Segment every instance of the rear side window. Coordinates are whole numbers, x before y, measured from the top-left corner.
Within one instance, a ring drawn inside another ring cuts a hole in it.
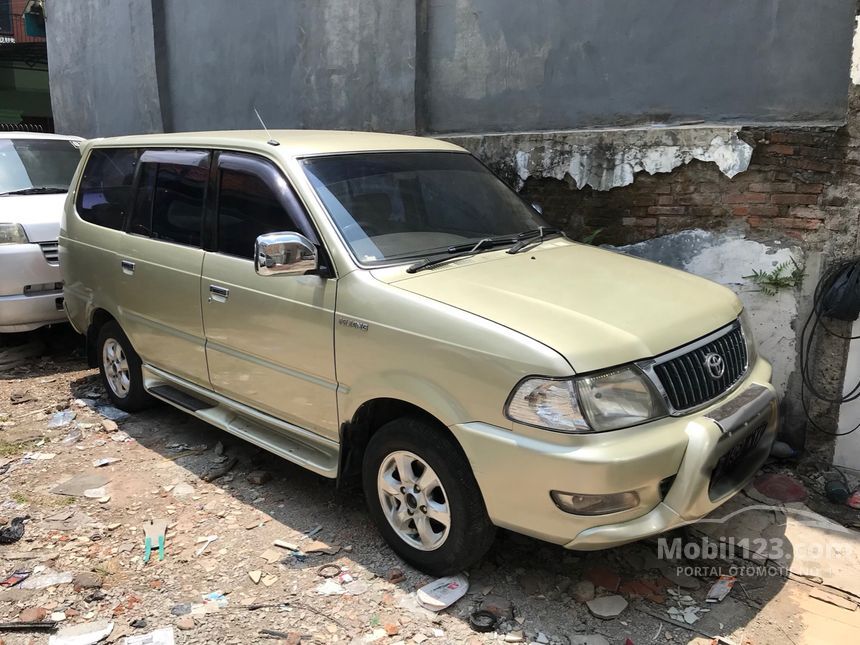
[[[82,176],[78,192],[76,207],[81,218],[93,224],[117,230],[122,228],[130,206],[134,176],[140,153],[138,149],[96,149],[91,152]]]
[[[218,214],[218,251],[227,254],[252,259],[256,238],[260,235],[273,232],[300,231],[282,203],[276,191],[276,184],[283,181],[267,162],[245,158],[234,165],[222,156],[222,164],[219,173]]]
[[[143,157],[133,215],[129,227],[129,232],[179,244],[200,247],[206,186],[208,179],[208,153],[182,152],[147,152]]]

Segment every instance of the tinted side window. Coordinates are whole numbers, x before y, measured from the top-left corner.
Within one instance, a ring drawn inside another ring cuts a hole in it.
[[[91,153],[83,173],[78,191],[76,209],[81,218],[91,223],[117,230],[121,229],[129,209],[135,169],[139,156],[138,149],[95,149]]]
[[[208,168],[197,166],[187,166],[178,164],[160,163],[158,168],[155,180],[155,190],[152,202],[152,211],[151,234],[152,238],[193,246],[200,246],[206,182],[208,178]]]
[[[220,168],[219,175],[218,215],[218,251],[224,253],[252,259],[255,241],[258,236],[266,233],[286,231],[299,231],[295,223],[282,205],[276,193],[267,180],[252,171],[227,168]]]

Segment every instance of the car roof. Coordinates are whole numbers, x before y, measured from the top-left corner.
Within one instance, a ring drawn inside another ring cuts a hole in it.
[[[81,137],[48,133],[29,132],[17,131],[4,131],[0,130],[0,139],[28,139],[55,140],[84,141]]]
[[[218,147],[232,149],[255,149],[290,157],[299,157],[323,154],[391,151],[437,151],[464,152],[463,148],[438,139],[395,134],[350,131],[318,130],[230,130],[226,131],[191,132],[124,136],[89,140],[86,147],[159,147],[163,146],[196,147]],[[272,138],[280,144],[276,147],[267,142]]]

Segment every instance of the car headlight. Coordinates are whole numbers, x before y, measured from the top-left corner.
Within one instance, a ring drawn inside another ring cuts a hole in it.
[[[521,382],[513,392],[506,407],[506,414],[512,420],[534,426],[570,433],[599,432],[627,427],[665,416],[667,412],[664,402],[645,375],[635,366],[627,366],[589,375],[567,379],[530,378]]]
[[[0,244],[23,244],[30,243],[23,228],[20,224],[10,223],[0,223]]]
[[[745,340],[748,366],[752,367],[755,363],[757,359],[757,348],[756,343],[752,329],[752,320],[746,309],[744,309],[741,314],[740,319],[741,329]]]

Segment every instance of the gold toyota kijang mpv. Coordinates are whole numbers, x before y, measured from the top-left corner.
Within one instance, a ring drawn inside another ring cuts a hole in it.
[[[498,526],[578,550],[602,549],[653,535],[705,516],[741,489],[766,458],[776,432],[777,414],[770,365],[758,355],[740,303],[732,292],[703,278],[569,240],[471,155],[455,145],[433,139],[381,134],[301,131],[235,131],[121,137],[86,142],[66,205],[59,243],[66,309],[73,326],[87,338],[89,355],[116,407],[135,412],[156,398],[328,478],[361,477],[371,517],[397,554],[427,573],[444,574],[464,569],[484,555]]]

